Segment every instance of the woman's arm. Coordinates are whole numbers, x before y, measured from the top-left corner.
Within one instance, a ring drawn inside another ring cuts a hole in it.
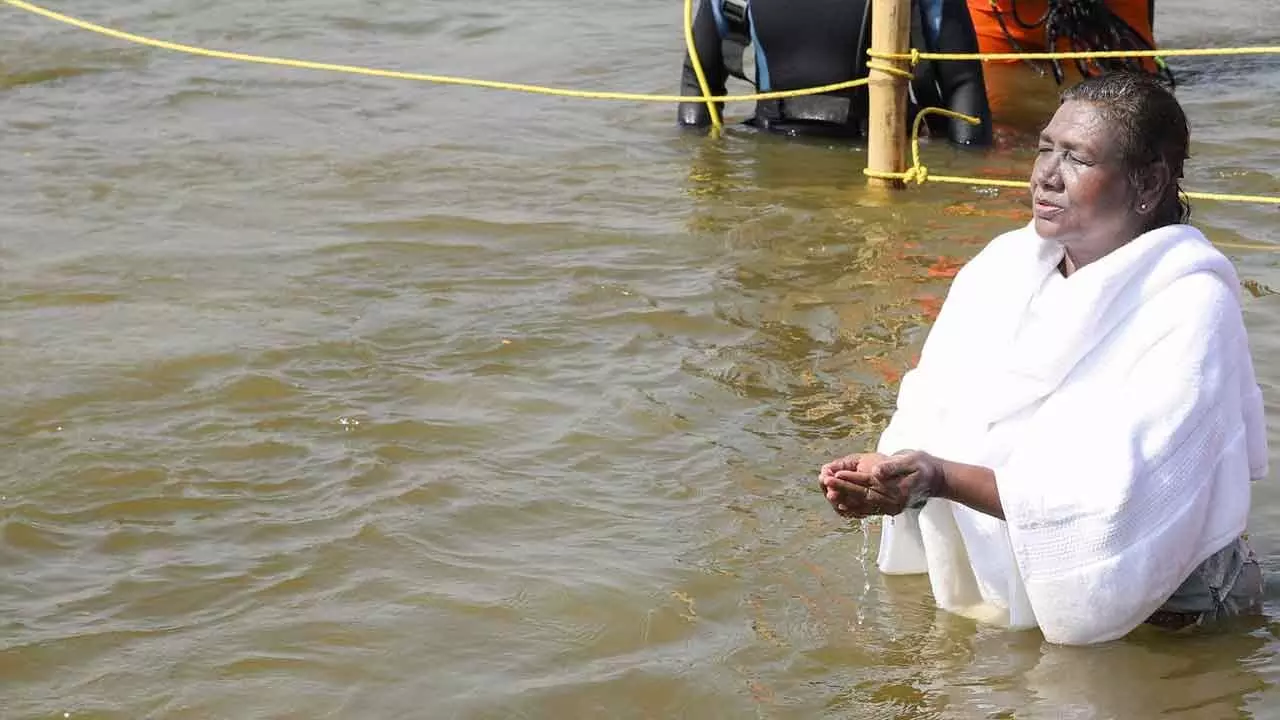
[[[980,512],[1004,520],[1004,513],[999,494],[994,471],[985,467],[942,460],[937,460],[941,467],[942,480],[937,497],[960,503]]]

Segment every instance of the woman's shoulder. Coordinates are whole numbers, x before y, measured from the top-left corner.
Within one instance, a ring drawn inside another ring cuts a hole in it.
[[[1212,269],[1206,269],[1179,276],[1158,292],[1148,297],[1135,308],[1127,324],[1128,332],[1151,336],[1153,342],[1161,338],[1174,345],[1184,344],[1200,348],[1207,353],[1211,347],[1233,347],[1236,341],[1247,336],[1240,300],[1240,289],[1234,276],[1227,276]]]
[[[1167,264],[1172,278],[1152,300],[1168,310],[1185,312],[1189,316],[1220,312],[1226,309],[1239,313],[1241,287],[1238,275],[1233,264],[1199,229],[1189,225],[1171,225],[1152,232],[1143,237],[1153,236],[1156,240],[1148,252],[1157,264]]]
[[[1210,271],[1201,271],[1179,277],[1144,304],[1148,314],[1157,314],[1170,320],[1174,325],[1185,326],[1201,322],[1216,322],[1225,319],[1236,321],[1240,319],[1239,289],[1231,285],[1231,279]]]

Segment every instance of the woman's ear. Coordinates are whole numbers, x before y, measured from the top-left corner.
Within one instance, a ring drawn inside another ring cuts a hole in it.
[[[1156,161],[1147,167],[1146,171],[1141,174],[1139,184],[1136,188],[1139,212],[1145,215],[1156,211],[1160,206],[1174,180],[1169,166],[1163,161]]]

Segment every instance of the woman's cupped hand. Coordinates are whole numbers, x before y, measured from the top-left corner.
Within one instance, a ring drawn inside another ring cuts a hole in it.
[[[938,494],[944,480],[942,467],[937,459],[921,451],[904,451],[891,456],[875,453],[854,454],[837,459],[822,466],[819,477],[820,486],[826,498],[836,512],[846,518],[862,518],[878,515],[897,515],[907,509],[920,507],[930,498]]]

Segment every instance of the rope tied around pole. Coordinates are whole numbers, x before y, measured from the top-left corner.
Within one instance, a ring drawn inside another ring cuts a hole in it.
[[[917,113],[912,124],[911,145],[912,165],[903,172],[899,173],[881,171],[865,168],[863,172],[866,176],[880,179],[895,180],[922,185],[929,180],[929,169],[921,162],[920,151],[920,131],[925,118],[930,114],[941,115],[961,120],[974,125],[981,123],[980,118],[947,109],[935,107],[925,107]],[[1010,186],[1025,187],[1027,183],[1018,183]],[[935,181],[944,182],[946,181],[935,177]]]
[[[869,71],[876,71],[908,79],[915,79],[914,73],[886,63],[881,62],[874,60],[870,60],[866,65]]]

